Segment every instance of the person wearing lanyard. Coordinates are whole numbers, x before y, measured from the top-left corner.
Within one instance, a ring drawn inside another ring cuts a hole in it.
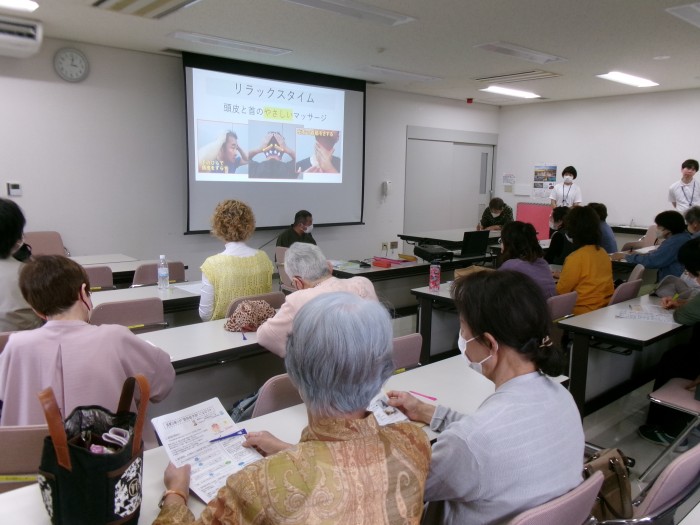
[[[700,184],[696,184],[694,177],[699,168],[698,160],[693,159],[689,159],[683,162],[681,170],[681,180],[674,183],[669,187],[669,200],[678,212],[683,213],[690,208],[700,204]]]
[[[582,201],[582,195],[580,187],[573,183],[577,176],[577,170],[572,166],[567,166],[562,172],[563,183],[555,185],[550,194],[551,208],[562,206],[572,207],[581,205]]]

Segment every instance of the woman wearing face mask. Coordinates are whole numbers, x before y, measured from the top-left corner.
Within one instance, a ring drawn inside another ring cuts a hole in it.
[[[560,350],[553,345],[548,334],[550,319],[545,301],[537,286],[530,278],[514,271],[476,272],[456,280],[451,291],[460,317],[459,349],[471,367],[495,383],[495,393],[485,400],[474,414],[463,415],[441,405],[435,406],[422,402],[405,392],[389,391],[390,404],[399,408],[412,420],[427,423],[440,434],[433,446],[430,470],[425,491],[425,501],[443,501],[443,524],[476,523],[490,525],[507,523],[514,515],[559,496],[581,483],[581,461],[584,444],[580,415],[569,392],[558,383],[547,377],[560,375],[564,362]]]
[[[573,241],[566,229],[565,218],[571,208],[563,206],[554,208],[552,212],[550,228],[553,232],[550,237],[550,244],[544,255],[545,260],[550,264],[563,265],[565,259],[574,249]]]
[[[511,207],[505,204],[501,198],[496,197],[490,200],[488,207],[484,211],[480,222],[477,226],[477,230],[501,230],[503,226],[513,221],[513,212]]]
[[[81,405],[100,405],[114,411],[125,379],[139,373],[145,375],[150,385],[151,401],[157,402],[165,398],[173,386],[175,375],[167,353],[136,336],[126,327],[115,325],[94,326],[87,323],[92,308],[89,280],[84,268],[64,256],[35,256],[23,265],[18,282],[23,296],[32,308],[47,323],[39,329],[13,333],[0,356],[0,426],[45,424],[45,416],[36,396],[37,392],[49,386],[53,388],[62,414],[67,417],[74,408]]]
[[[683,216],[678,211],[665,211],[658,214],[654,220],[657,227],[656,234],[658,239],[663,241],[658,248],[646,254],[618,252],[610,255],[614,261],[623,260],[630,263],[641,264],[646,268],[658,269],[658,277],[659,281],[670,275],[678,277],[683,273],[683,266],[678,260],[678,252],[681,246],[691,239],[691,235],[687,230]]]
[[[569,207],[582,205],[582,195],[580,187],[573,182],[577,177],[577,170],[572,166],[567,166],[562,172],[563,182],[555,185],[550,194],[550,199],[551,207],[567,206]]]

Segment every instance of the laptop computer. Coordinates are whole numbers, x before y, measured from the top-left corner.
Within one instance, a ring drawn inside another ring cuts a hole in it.
[[[487,247],[489,239],[489,230],[482,230],[480,231],[472,231],[464,232],[461,251],[459,255],[462,257],[479,256],[483,256],[487,251]]]

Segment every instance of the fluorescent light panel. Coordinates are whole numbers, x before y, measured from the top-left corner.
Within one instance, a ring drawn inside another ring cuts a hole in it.
[[[32,12],[36,10],[39,6],[37,2],[30,0],[0,0],[0,8],[3,8],[12,10],[28,12]]]
[[[489,86],[488,88],[480,89],[480,91],[488,92],[493,93],[520,98],[529,99],[541,98],[541,96],[534,93],[497,86]]]
[[[442,80],[442,78],[433,76],[409,72],[378,66],[370,65],[371,66],[366,66],[359,69],[361,71],[380,74],[406,80],[421,81],[431,81]]]
[[[475,45],[476,48],[518,58],[543,65],[549,63],[566,61],[567,59],[557,56],[537,51],[527,48],[506,42],[498,41]]]
[[[329,11],[334,13],[374,22],[389,26],[395,26],[411,22],[416,20],[415,18],[399,13],[378,8],[364,4],[355,0],[285,0],[288,2],[308,7]]]
[[[223,48],[231,50],[255,53],[271,56],[278,56],[291,53],[291,50],[247,42],[237,41],[215,36],[186,32],[172,32],[167,35],[169,37],[194,43]]]
[[[616,82],[637,87],[649,87],[658,86],[659,84],[650,80],[635,76],[616,71],[613,71],[606,74],[598,75],[597,77]]]
[[[669,14],[673,15],[695,26],[700,28],[700,3],[694,3],[665,9]]]

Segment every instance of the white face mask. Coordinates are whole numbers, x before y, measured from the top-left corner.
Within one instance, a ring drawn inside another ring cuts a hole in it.
[[[462,354],[469,367],[478,373],[483,375],[483,370],[482,365],[494,355],[490,353],[485,359],[478,362],[471,362],[467,355],[466,351],[468,343],[476,339],[478,337],[473,337],[468,340],[463,338],[460,331],[458,335],[458,347]]]
[[[491,211],[491,214],[493,218],[496,218],[500,216],[502,212],[500,211],[496,211],[498,212]]]
[[[305,233],[309,233],[310,234],[313,230],[313,224],[310,225],[306,226],[305,227]]]
[[[656,233],[656,238],[659,239],[664,239],[666,235],[666,230],[657,228]]]
[[[573,176],[569,175],[564,175],[563,178],[565,184],[569,184],[573,182],[574,179]]]

